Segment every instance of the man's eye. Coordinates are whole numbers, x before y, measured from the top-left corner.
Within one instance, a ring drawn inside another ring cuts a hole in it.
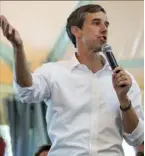
[[[98,25],[101,23],[99,22],[95,22],[92,24]]]

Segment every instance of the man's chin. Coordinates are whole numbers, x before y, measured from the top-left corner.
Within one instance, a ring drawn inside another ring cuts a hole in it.
[[[102,47],[107,43],[105,42],[101,43],[101,44],[96,46],[94,52],[101,52],[102,51]]]
[[[97,46],[96,48],[95,46],[94,53],[101,52],[102,46]]]

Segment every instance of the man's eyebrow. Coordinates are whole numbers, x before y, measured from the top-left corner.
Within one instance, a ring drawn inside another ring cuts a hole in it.
[[[92,21],[93,22],[102,20],[99,18],[94,18]]]
[[[100,21],[102,19],[100,18],[95,18],[91,21],[93,22]],[[109,24],[109,21],[105,21],[105,25],[106,23],[109,27],[110,22]]]

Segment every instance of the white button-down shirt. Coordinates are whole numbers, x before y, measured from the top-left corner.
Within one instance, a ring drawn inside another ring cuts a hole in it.
[[[102,69],[95,73],[93,73],[88,69],[86,65],[80,64],[75,56],[71,60],[58,62],[54,63],[47,63],[38,69],[32,74],[33,78],[33,84],[31,87],[21,88],[15,81],[15,89],[21,100],[28,103],[37,102],[44,100],[49,104],[46,116],[48,127],[48,133],[50,138],[52,142],[52,147],[49,153],[49,156],[123,156],[124,154],[122,146],[123,137],[131,145],[135,146],[142,143],[144,134],[143,121],[143,115],[141,105],[141,95],[140,90],[136,82],[132,76],[133,83],[131,88],[128,93],[128,95],[138,115],[139,119],[139,123],[135,130],[130,134],[126,134],[123,130],[122,115],[120,109],[120,105],[115,91],[112,84],[112,72],[107,61]]]

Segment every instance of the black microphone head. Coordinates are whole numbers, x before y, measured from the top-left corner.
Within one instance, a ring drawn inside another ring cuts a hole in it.
[[[106,44],[102,47],[102,51],[105,55],[112,69],[116,68],[118,65],[116,60],[113,54],[111,46],[107,44]]]
[[[102,51],[105,55],[107,52],[112,52],[112,47],[110,45],[106,44],[102,47]]]

